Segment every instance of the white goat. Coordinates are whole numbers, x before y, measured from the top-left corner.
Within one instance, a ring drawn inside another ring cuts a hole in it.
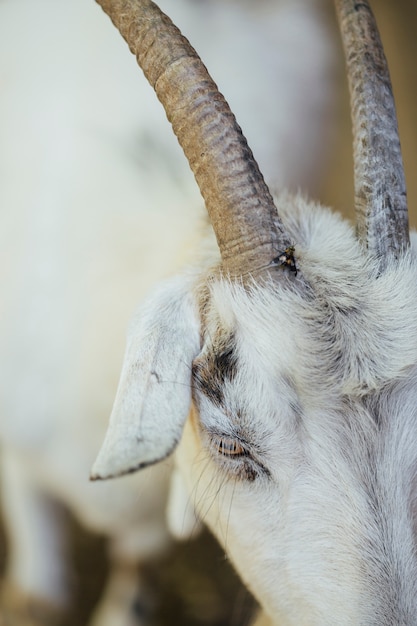
[[[126,321],[138,296],[178,265],[202,219],[194,209],[201,201],[164,116],[148,96],[149,85],[138,80],[135,63],[127,64],[125,46],[96,6],[82,0],[3,0],[0,4],[0,108],[1,140],[0,163],[2,213],[0,419],[2,497],[9,555],[3,599],[6,619],[37,620],[40,624],[54,623],[53,609],[62,607],[68,594],[61,519],[55,502],[65,503],[85,526],[109,536],[111,571],[107,590],[91,622],[96,626],[124,626],[142,623],[130,610],[140,589],[135,566],[163,551],[169,542],[164,515],[169,467],[161,465],[117,483],[89,484],[88,472],[103,439],[118,377]],[[251,133],[264,166],[280,162],[279,171],[268,170],[270,180],[308,187],[315,178],[320,159],[315,159],[326,124],[330,65],[329,42],[317,2],[287,0],[250,3],[196,2],[189,0],[166,0],[165,4],[200,44]],[[293,118],[301,128],[295,133],[287,126],[288,111],[297,111]],[[295,139],[309,133],[308,149]],[[306,47],[298,46],[301,33]]]
[[[168,282],[149,299],[131,325],[125,361],[106,439],[93,469],[93,479],[115,476],[159,462],[177,448],[178,473],[174,482],[187,521],[187,506],[193,506],[222,544],[244,581],[256,596],[272,624],[290,626],[415,626],[417,620],[416,498],[417,494],[417,270],[416,243],[409,242],[405,187],[395,113],[388,71],[368,1],[335,0],[346,51],[354,131],[356,236],[351,227],[334,214],[297,196],[279,193],[274,203],[233,117],[193,51],[150,2],[98,0],[125,37],[160,98],[199,183],[213,225],[221,257],[209,253],[198,268]]]

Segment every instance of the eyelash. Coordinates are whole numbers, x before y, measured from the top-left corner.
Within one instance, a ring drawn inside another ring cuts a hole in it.
[[[235,458],[238,457],[247,456],[247,452],[238,440],[230,438],[224,437],[213,437],[213,447],[215,447],[218,453],[226,457],[231,457]]]
[[[250,453],[238,439],[211,433],[205,433],[209,438],[209,446],[216,461],[227,474],[233,473],[238,479],[247,482],[251,482],[261,476],[265,476],[269,477],[269,471],[259,463],[253,459]]]
[[[256,478],[271,479],[271,474],[267,467],[257,458],[259,456],[255,449],[255,456],[252,455],[250,446],[237,436],[228,436],[219,431],[204,424],[200,417],[198,421],[200,435],[203,444],[221,470],[228,476],[234,475],[235,477],[243,482],[253,482]],[[198,396],[194,399],[198,409],[200,409]]]

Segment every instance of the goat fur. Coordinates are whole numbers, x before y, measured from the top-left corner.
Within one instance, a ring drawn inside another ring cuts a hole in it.
[[[146,304],[147,317],[137,318],[141,336],[146,336],[147,318],[174,329],[200,324],[200,342],[192,354],[184,350],[180,358],[190,366],[184,379],[178,368],[178,347],[163,339],[164,358],[170,369],[157,381],[159,392],[151,395],[164,405],[165,378],[189,389],[190,414],[178,408],[175,438],[169,430],[158,430],[159,444],[168,453],[176,443],[178,430],[185,428],[175,458],[190,497],[183,514],[192,506],[221,542],[235,567],[274,625],[413,625],[416,619],[417,564],[415,548],[415,478],[417,469],[415,387],[417,371],[417,321],[411,313],[417,307],[416,236],[412,237],[412,247],[398,262],[390,261],[384,274],[360,246],[350,225],[329,211],[295,196],[281,194],[275,201],[296,245],[297,278],[283,267],[281,278],[247,286],[218,275],[214,245],[202,273],[195,273],[194,308],[188,307],[188,319],[178,322],[162,304],[158,293]],[[147,451],[146,440],[137,441],[159,412],[144,393],[130,418],[138,432],[131,440],[127,462],[139,466]],[[113,449],[107,472],[117,454],[117,438],[124,429],[124,400],[131,392],[128,385],[116,400],[106,442],[93,471],[105,478],[106,449]],[[137,368],[154,368],[154,361],[139,348],[132,356]],[[224,454],[219,442],[231,442],[244,450],[236,456]],[[128,350],[123,372],[133,365]],[[129,333],[133,342],[137,332],[134,326]],[[180,291],[191,278],[186,273]],[[171,284],[178,294],[178,277]]]

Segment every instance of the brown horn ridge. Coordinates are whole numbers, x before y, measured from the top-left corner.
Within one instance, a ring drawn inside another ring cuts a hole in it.
[[[336,8],[345,52],[350,93],[353,131],[355,194],[355,207],[359,241],[379,260],[380,272],[384,270],[388,258],[392,255],[397,258],[409,245],[409,236],[406,188],[395,107],[388,67],[373,13],[367,0],[335,0]]]
[[[263,177],[232,112],[195,51],[166,15],[151,0],[96,0],[109,16],[124,38],[163,105],[168,118],[189,162],[205,202],[217,239],[225,271],[231,275],[238,276],[256,271],[267,266],[291,244]]]

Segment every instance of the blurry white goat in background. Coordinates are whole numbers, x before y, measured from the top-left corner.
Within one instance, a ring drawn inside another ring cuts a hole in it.
[[[273,200],[228,107],[193,51],[150,2],[120,2],[121,12],[108,0],[99,0],[127,40],[164,106],[200,186],[221,253],[214,250],[194,269],[168,282],[149,299],[131,325],[125,361],[106,439],[93,469],[93,479],[115,476],[157,463],[176,448],[179,470],[174,485],[185,503],[184,488],[193,506],[217,537],[247,585],[275,626],[414,626],[417,622],[416,488],[417,484],[417,277],[416,241],[409,239],[405,185],[394,105],[387,66],[368,1],[335,0],[347,61],[352,103],[357,233],[338,216],[299,197],[282,192]]]
[[[130,612],[140,590],[136,566],[161,554],[170,542],[164,520],[169,466],[161,465],[114,483],[88,483],[89,470],[104,436],[122,357],[125,324],[138,298],[150,285],[175,269],[195,241],[203,218],[195,209],[202,201],[163,113],[149,95],[150,90],[114,29],[93,3],[80,0],[4,0],[0,4],[0,123],[1,127],[0,188],[2,210],[0,417],[2,499],[9,554],[3,599],[10,612],[20,614],[21,624],[34,612],[40,624],[55,623],[53,615],[68,599],[62,523],[56,503],[64,503],[86,527],[109,536],[112,565],[108,587],[93,619],[94,626],[125,626],[143,623]],[[167,0],[163,3],[202,50],[245,125],[271,182],[311,188],[320,168],[322,139],[327,130],[333,48],[317,1],[297,0],[246,2],[197,2],[190,0]]]

